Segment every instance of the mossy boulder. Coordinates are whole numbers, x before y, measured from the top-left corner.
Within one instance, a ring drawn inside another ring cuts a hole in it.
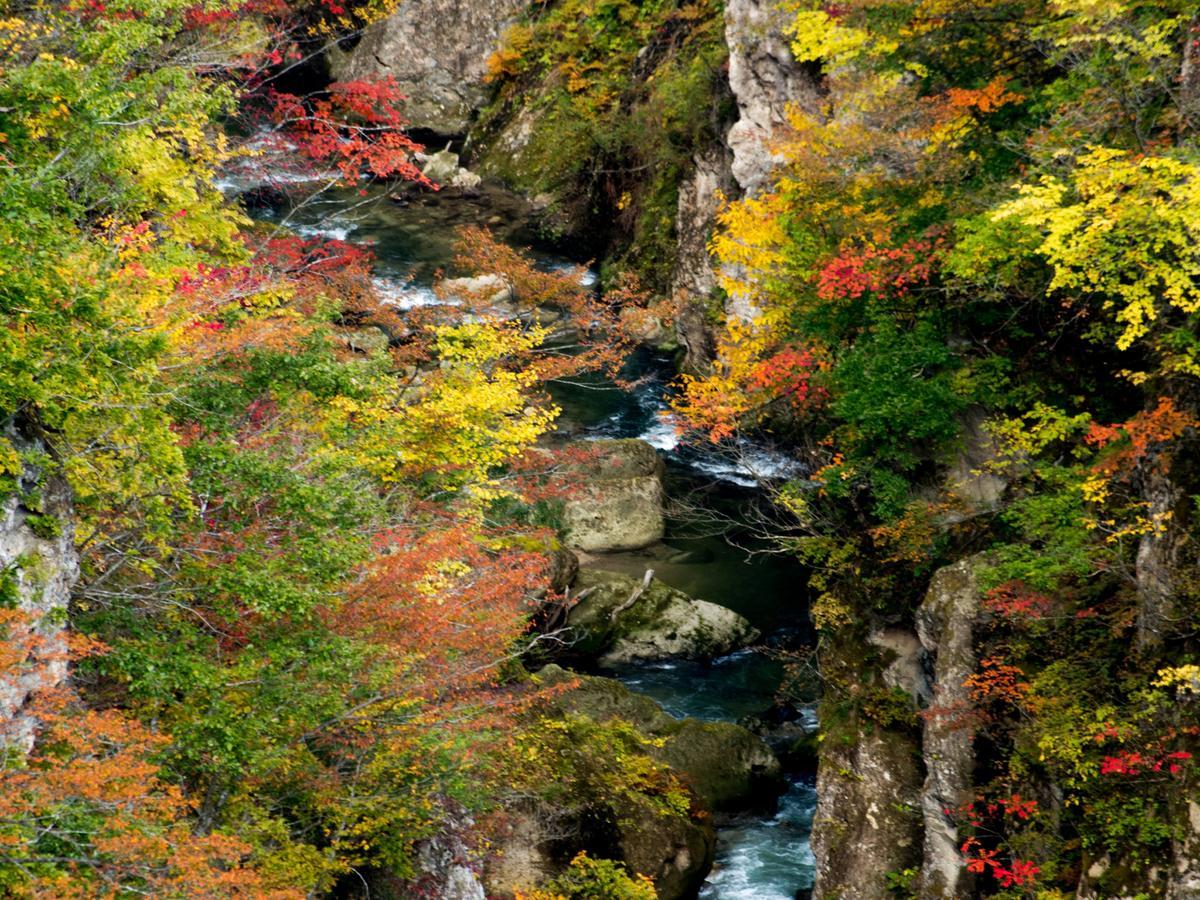
[[[609,668],[634,662],[679,658],[705,660],[728,654],[753,642],[759,635],[746,619],[730,609],[707,601],[695,599],[654,579],[646,583],[622,574],[584,568],[574,582],[573,595],[584,598],[570,610],[567,622],[575,638],[571,653]]]
[[[651,755],[670,766],[695,792],[709,811],[720,813],[770,806],[782,787],[780,764],[768,746],[758,737],[739,725],[725,722],[708,722],[690,718],[676,719],[669,715],[654,701],[631,690],[615,679],[575,674],[552,664],[541,670],[536,678],[545,685],[557,685],[574,679],[578,686],[556,699],[554,708],[560,712],[584,715],[596,721],[620,718],[631,723],[652,742],[648,749]]]
[[[721,813],[772,807],[781,787],[781,765],[773,752],[761,739],[741,726],[731,723],[686,719],[676,721],[661,734],[667,739],[658,756],[683,776],[712,812]]]
[[[585,458],[572,465],[578,491],[566,501],[563,514],[564,540],[570,546],[590,553],[632,550],[647,547],[661,540],[665,529],[663,510],[663,464],[652,446],[638,439],[593,441]]]
[[[715,833],[708,823],[679,816],[655,816],[621,821],[618,826],[618,840],[623,860],[632,871],[649,876],[653,881],[659,899],[693,897],[712,866],[715,850]]]

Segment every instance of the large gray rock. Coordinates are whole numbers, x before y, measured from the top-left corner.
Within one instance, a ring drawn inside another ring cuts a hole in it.
[[[28,706],[35,692],[59,685],[66,677],[65,615],[72,588],[79,574],[78,557],[73,540],[72,511],[67,484],[26,462],[20,466],[22,474],[6,479],[0,497],[0,594],[4,603],[27,613],[28,621],[11,625],[6,636],[11,645],[24,644],[25,658],[16,671],[0,679],[0,751],[8,747],[27,753],[33,746],[38,721]],[[20,452],[44,453],[42,442],[32,439],[10,426],[1,433]]]
[[[923,753],[927,775],[920,795],[924,832],[923,863],[921,874],[921,897],[952,899],[969,892],[969,876],[959,849],[962,840],[953,821],[943,810],[956,808],[973,799],[974,737],[969,690],[963,683],[975,670],[977,663],[973,641],[981,618],[977,571],[983,561],[981,557],[970,557],[936,571],[916,616],[917,634],[932,664],[934,695],[923,725]]]
[[[730,653],[754,641],[759,635],[746,619],[726,607],[693,598],[654,579],[647,584],[618,573],[586,569],[580,572],[573,589],[575,596],[584,597],[569,611],[567,625],[578,638],[572,652],[609,668],[635,662],[676,658],[710,659]],[[625,609],[627,602],[636,596],[636,600]]]
[[[437,293],[448,302],[469,301],[473,303],[484,301],[490,306],[503,308],[512,305],[515,301],[515,294],[511,283],[501,275],[491,273],[474,276],[445,279],[436,284]]]
[[[482,177],[460,166],[459,156],[447,149],[427,155],[422,154],[420,160],[422,174],[440,187],[456,188],[468,192],[480,188]]]
[[[475,112],[486,100],[488,92],[484,79],[487,72],[486,62],[508,24],[529,5],[528,0],[404,0],[391,16],[366,28],[359,43],[347,53],[335,48],[330,53],[331,72],[338,81],[392,76],[408,99],[403,109],[412,126],[448,135],[465,133]]]
[[[704,371],[715,356],[715,347],[705,307],[716,295],[718,286],[709,242],[722,197],[732,195],[734,188],[729,172],[730,157],[726,147],[717,144],[694,156],[694,169],[680,185],[676,218],[676,253],[671,282],[672,295],[680,305],[675,321],[678,339],[685,352],[684,369],[692,372]]]
[[[566,502],[564,512],[565,541],[569,546],[591,553],[640,549],[660,541],[664,534],[662,473],[664,465],[652,446],[641,440],[625,439],[592,442],[590,458],[574,466],[578,489]]]
[[[787,110],[793,103],[815,111],[819,106],[819,95],[813,77],[798,66],[792,56],[784,30],[792,16],[779,0],[727,0],[725,7],[726,40],[729,50],[729,84],[737,103],[738,119],[727,133],[727,143],[733,154],[732,174],[744,191],[752,195],[763,187],[771,171],[779,161],[771,148],[788,127]]]
[[[817,785],[818,800],[811,843],[816,862],[814,893],[816,897],[844,900],[888,900],[895,895],[888,889],[886,874],[913,867],[921,859],[918,835],[921,781],[914,744],[906,735],[865,724],[848,738],[828,736],[822,743]]]
[[[650,698],[632,691],[615,679],[578,675],[552,664],[538,672],[538,681],[551,686],[574,679],[578,686],[554,702],[559,711],[585,715],[597,722],[618,718],[626,720],[654,742],[647,747],[649,753],[669,766],[695,790],[707,809],[714,812],[733,812],[759,806],[775,797],[782,785],[780,763],[764,741],[742,726],[726,722],[707,722],[691,718],[675,719]]]

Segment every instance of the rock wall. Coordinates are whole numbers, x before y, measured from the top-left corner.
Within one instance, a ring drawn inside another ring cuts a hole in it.
[[[818,802],[813,826],[812,847],[816,862],[814,897],[844,900],[886,900],[895,896],[887,887],[887,872],[898,872],[919,864],[921,850],[919,809],[922,779],[915,744],[905,735],[866,724],[840,736],[826,738],[821,747],[817,784]]]
[[[676,222],[676,258],[671,280],[672,295],[680,302],[680,311],[676,319],[676,333],[684,352],[683,369],[692,372],[703,371],[716,355],[709,322],[708,305],[715,299],[718,286],[714,263],[709,250],[709,242],[723,196],[733,196],[737,188],[731,174],[732,155],[724,144],[715,144],[694,157],[694,169],[680,186]]]
[[[0,678],[0,748],[13,747],[25,752],[32,748],[37,722],[28,707],[34,692],[60,684],[66,676],[67,666],[63,633],[70,593],[79,573],[78,558],[73,542],[72,513],[68,488],[60,478],[49,477],[36,466],[24,461],[19,477],[6,478],[0,507],[0,606],[21,610],[28,619],[9,625],[9,642],[23,645],[26,659]],[[0,435],[23,455],[45,453],[42,443],[10,425]]]
[[[975,636],[980,620],[980,591],[975,577],[980,560],[975,556],[936,571],[917,616],[917,631],[933,672],[934,697],[923,725],[923,753],[926,775],[921,795],[923,826],[923,862],[920,881],[921,897],[951,900],[969,893],[965,862],[959,850],[962,841],[952,820],[943,810],[956,808],[972,799],[973,751],[974,728],[956,712],[967,709],[970,691],[962,683],[976,669]]]
[[[863,722],[833,727],[821,745],[818,775],[818,806],[812,845],[817,859],[816,897],[881,898],[890,897],[888,874],[920,869],[914,887],[921,900],[951,900],[973,894],[971,880],[959,848],[963,841],[946,811],[973,800],[974,728],[964,714],[970,697],[963,681],[977,669],[975,642],[986,620],[976,576],[985,559],[975,555],[938,570],[913,618],[916,632],[894,625],[869,630],[861,644],[846,638],[833,642],[821,661],[824,667],[850,679],[852,690],[867,690],[876,677],[885,687],[905,692],[922,711],[919,736],[910,729]],[[882,654],[877,674],[869,660]]]
[[[787,128],[787,109],[794,104],[814,110],[820,100],[816,80],[793,60],[785,32],[791,15],[778,0],[728,0],[725,7],[726,40],[729,48],[729,84],[737,104],[738,118],[729,130],[726,140],[732,154],[731,174],[743,191],[751,195],[761,189],[778,160],[771,147]]]
[[[465,134],[475,112],[487,99],[486,62],[507,25],[529,4],[528,0],[405,0],[391,16],[367,28],[358,44],[349,51],[331,50],[330,59],[331,73],[337,81],[392,76],[408,99],[403,109],[413,127],[445,135]]]

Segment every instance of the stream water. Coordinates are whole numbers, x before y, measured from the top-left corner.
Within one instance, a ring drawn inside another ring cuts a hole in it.
[[[772,555],[753,554],[754,538],[737,530],[738,515],[746,515],[754,501],[759,478],[784,475],[790,462],[763,447],[745,446],[728,453],[678,444],[673,427],[662,421],[667,387],[656,375],[662,361],[644,357],[632,359],[633,372],[646,380],[631,394],[567,387],[554,391],[569,429],[580,428],[583,437],[639,437],[655,445],[666,462],[668,495],[689,497],[686,512],[670,521],[664,544],[676,553],[664,553],[662,548],[604,555],[600,566],[639,577],[650,567],[660,580],[694,597],[710,600],[740,612],[763,633],[763,643],[794,646],[807,638],[805,578],[797,564]],[[700,893],[701,900],[790,900],[813,885],[814,861],[808,841],[817,799],[813,774],[790,774],[773,814],[755,813],[719,824],[715,865]],[[612,674],[629,687],[656,700],[671,716],[735,722],[770,709],[783,675],[781,663],[753,650],[744,650],[705,664],[680,661],[631,666]],[[707,513],[733,525],[732,533],[696,536],[693,520],[713,521]],[[804,710],[815,729],[815,714]]]
[[[629,364],[643,381],[629,394],[602,383],[557,386],[554,398],[564,410],[559,426],[562,435],[575,438],[642,437],[657,448],[667,463],[669,495],[689,498],[693,515],[679,518],[669,529],[663,550],[606,555],[601,565],[640,577],[648,567],[664,582],[691,595],[727,606],[747,617],[771,644],[803,642],[806,601],[803,572],[793,563],[768,555],[751,555],[722,535],[697,533],[695,519],[736,521],[753,502],[759,478],[786,475],[791,465],[785,456],[747,442],[731,454],[681,445],[670,422],[665,420],[668,360],[641,352]],[[466,222],[489,224],[504,239],[525,247],[536,237],[510,225],[510,198],[494,193],[471,201],[449,199],[405,207],[380,197],[362,197],[353,192],[330,192],[288,216],[288,225],[301,234],[372,244],[376,259],[376,282],[382,293],[403,309],[434,302],[430,284],[436,269],[449,264],[454,225]],[[811,887],[814,867],[808,840],[816,798],[812,774],[792,774],[775,810],[719,824],[716,864],[699,895],[706,900],[790,900]],[[703,665],[684,661],[634,667],[613,674],[628,686],[653,698],[671,715],[732,722],[769,709],[782,676],[781,664],[749,649]],[[225,189],[239,191],[260,183],[257,177],[232,174]],[[263,220],[278,220],[282,208],[269,203],[254,211]],[[276,168],[271,174],[274,187],[302,180]],[[546,266],[567,265],[568,261],[543,252],[539,259]]]

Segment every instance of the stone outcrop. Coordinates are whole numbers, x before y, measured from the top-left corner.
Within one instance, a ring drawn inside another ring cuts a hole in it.
[[[932,696],[932,689],[925,670],[925,655],[920,639],[909,630],[893,627],[878,629],[867,636],[870,643],[884,652],[886,662],[881,674],[884,685],[905,692],[913,699],[914,708],[927,704]]]
[[[962,840],[952,820],[943,812],[972,800],[973,750],[974,729],[965,714],[971,699],[963,681],[977,669],[974,642],[981,616],[980,595],[975,573],[983,560],[973,556],[936,571],[916,617],[918,636],[931,662],[934,686],[931,713],[924,718],[923,749],[926,775],[921,794],[921,809],[924,828],[921,897],[952,899],[969,892],[965,862],[959,850]]]
[[[1181,833],[1173,842],[1172,847],[1174,863],[1167,877],[1166,900],[1198,900],[1200,896],[1200,798],[1191,797],[1180,800],[1184,808],[1182,818],[1184,823]]]
[[[867,725],[848,737],[828,736],[822,744],[817,786],[818,801],[811,844],[816,860],[814,896],[831,900],[887,900],[895,895],[888,890],[886,874],[913,867],[920,862],[920,813],[921,778],[915,744],[905,735]]]
[[[664,534],[662,473],[664,465],[652,446],[638,439],[592,441],[590,457],[574,466],[578,488],[566,502],[563,517],[566,544],[590,553],[640,549],[660,541]]]
[[[506,820],[493,838],[484,873],[484,883],[489,897],[511,897],[519,890],[523,890],[552,878],[559,868],[550,851],[555,836],[548,831],[544,823],[536,814],[520,810],[509,810]]]
[[[959,417],[960,447],[950,463],[947,475],[946,490],[974,509],[992,509],[997,505],[1008,485],[1007,480],[988,467],[998,459],[998,449],[994,439],[985,429],[986,411],[980,408],[973,408]]]
[[[338,81],[392,76],[407,99],[403,110],[412,126],[446,136],[466,133],[475,112],[487,99],[486,62],[508,24],[528,5],[528,0],[404,0],[391,16],[366,28],[358,44],[348,51],[333,49],[330,54],[331,72]]]
[[[573,674],[556,666],[548,666],[538,673],[538,681],[551,686],[573,678],[579,685],[556,702],[561,711],[583,714],[597,721],[620,718],[631,723],[648,738],[661,740],[661,746],[650,746],[649,752],[671,768],[693,788],[708,810],[721,813],[757,807],[774,800],[782,786],[780,763],[763,740],[741,726],[726,722],[708,722],[690,718],[676,719],[665,713],[655,701],[633,691],[614,679]]]
[[[584,808],[579,830],[556,830],[549,818],[539,815],[535,806],[526,810],[510,810],[507,829],[499,838],[483,875],[488,896],[510,897],[554,876],[578,850],[623,861],[632,870],[652,877],[658,896],[664,900],[694,897],[712,864],[716,838],[710,815],[691,813],[669,813],[651,806],[625,806],[614,822],[599,810],[593,810],[605,823],[598,834],[589,832],[589,811]],[[534,677],[545,687],[572,686],[554,695],[542,713],[552,718],[583,717],[597,723],[621,719],[646,738],[645,753],[671,768],[692,789],[702,807],[715,812],[732,812],[772,802],[782,786],[779,763],[761,739],[735,724],[672,719],[655,701],[634,692],[614,679],[579,675],[550,664]]]
[[[580,572],[573,588],[574,595],[583,598],[568,613],[567,624],[574,639],[571,654],[611,667],[637,662],[675,658],[710,659],[730,653],[754,641],[759,634],[742,616],[722,606],[693,598],[654,579],[640,582],[623,574],[585,569]]]
[[[716,297],[718,287],[714,265],[709,249],[709,242],[722,196],[731,196],[735,191],[729,169],[731,158],[725,145],[716,144],[693,157],[694,169],[680,185],[676,219],[676,257],[671,279],[672,294],[681,304],[675,323],[678,340],[684,351],[683,368],[690,372],[704,371],[715,356],[715,347],[706,314],[707,303]]]
[[[1146,651],[1159,647],[1180,624],[1176,604],[1178,589],[1176,582],[1182,551],[1187,539],[1187,525],[1191,517],[1191,502],[1172,478],[1167,463],[1154,452],[1138,466],[1139,493],[1144,507],[1142,515],[1155,525],[1140,536],[1136,553],[1135,576],[1138,600],[1137,641],[1139,649]]]
[[[72,512],[67,484],[26,462],[19,465],[21,474],[5,480],[4,488],[10,491],[0,498],[0,596],[4,605],[23,611],[29,619],[9,627],[9,643],[23,645],[26,660],[15,677],[0,679],[0,748],[15,748],[26,753],[32,748],[37,722],[27,706],[35,691],[56,686],[66,678],[65,642],[63,632],[70,592],[79,574],[78,557],[73,543]],[[45,453],[42,444],[9,425],[2,434],[18,452]]]
[[[772,145],[787,128],[787,109],[792,103],[815,109],[819,99],[814,78],[795,63],[784,32],[790,14],[778,0],[729,0],[725,7],[726,40],[729,50],[729,84],[737,103],[738,119],[730,128],[726,139],[733,156],[731,171],[742,191],[753,194],[760,189],[777,160],[772,152]]]

